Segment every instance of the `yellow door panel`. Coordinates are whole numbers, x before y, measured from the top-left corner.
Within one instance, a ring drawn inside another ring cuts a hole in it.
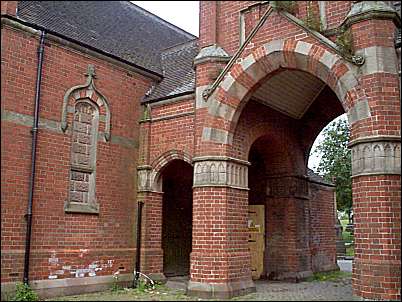
[[[259,279],[262,273],[263,269],[263,262],[265,246],[265,210],[264,205],[249,205],[249,216],[248,220],[249,240],[249,245],[251,257],[251,263],[252,277],[254,280]]]

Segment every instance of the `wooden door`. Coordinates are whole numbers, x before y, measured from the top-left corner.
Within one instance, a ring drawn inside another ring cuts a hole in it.
[[[163,263],[165,277],[177,276],[188,275],[190,268],[190,256],[192,245],[192,198],[191,183],[177,182],[172,182],[166,181],[166,190],[163,199],[163,207],[162,246],[164,253]]]
[[[260,278],[263,270],[263,264],[265,245],[265,209],[264,205],[249,205],[249,216],[248,220],[249,240],[249,245],[251,257],[251,262],[252,278],[255,280]]]

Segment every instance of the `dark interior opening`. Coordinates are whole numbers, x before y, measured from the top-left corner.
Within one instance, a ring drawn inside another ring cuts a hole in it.
[[[189,275],[190,263],[190,254],[192,246],[192,194],[193,172],[192,166],[185,162],[180,160],[173,160],[162,173],[163,180],[162,184],[164,193],[163,197],[162,216],[163,221],[162,230],[162,246],[164,253],[163,263],[164,273],[166,277],[181,276]]]

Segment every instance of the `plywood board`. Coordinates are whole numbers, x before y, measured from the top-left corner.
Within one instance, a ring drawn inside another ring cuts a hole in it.
[[[251,257],[251,262],[252,278],[255,280],[260,278],[263,270],[263,264],[265,245],[265,209],[264,205],[249,205],[248,232],[249,230],[249,245]]]

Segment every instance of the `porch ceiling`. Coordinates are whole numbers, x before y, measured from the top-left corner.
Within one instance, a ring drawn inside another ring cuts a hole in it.
[[[296,119],[300,119],[323,89],[326,84],[316,77],[305,72],[292,70],[285,70],[271,78],[255,91],[252,98],[261,103],[268,106]]]

